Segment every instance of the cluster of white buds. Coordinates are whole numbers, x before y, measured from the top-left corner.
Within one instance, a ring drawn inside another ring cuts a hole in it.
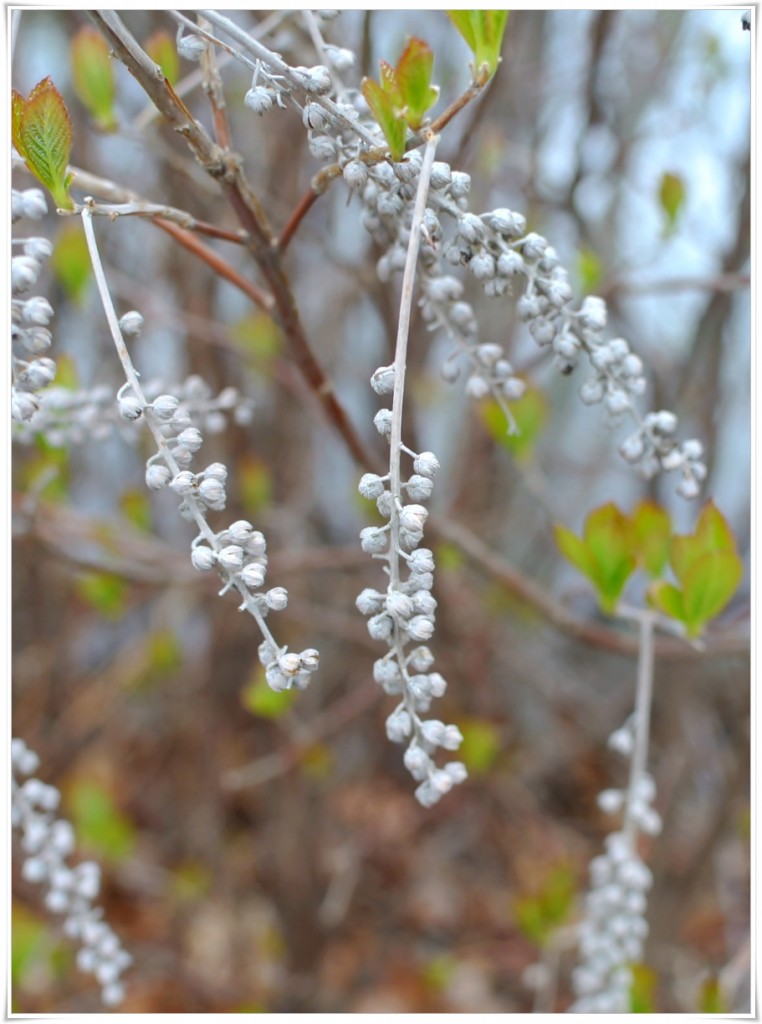
[[[607,789],[599,794],[599,806],[607,814],[623,814],[623,827],[606,838],[604,853],[593,859],[590,865],[591,887],[585,898],[584,918],[579,927],[580,964],[574,970],[572,980],[577,999],[569,1011],[581,1013],[629,1013],[632,978],[631,965],[641,960],[648,927],[646,919],[647,899],[646,894],[652,883],[652,874],[637,852],[638,834],[655,835],[661,831],[661,819],[654,807],[655,783],[650,773],[642,772],[633,777],[627,790]],[[609,737],[609,747],[626,757],[633,756],[636,719],[634,714]]]
[[[198,526],[199,532],[192,544],[191,561],[198,571],[216,570],[224,583],[220,596],[235,589],[243,599],[239,609],[248,611],[256,620],[264,638],[258,652],[269,685],[274,689],[305,688],[318,665],[318,652],[311,648],[298,655],[278,646],[265,621],[269,611],[286,608],[288,594],[282,586],[265,590],[267,563],[265,538],[251,523],[241,520],[218,532],[212,530],[207,520],[208,513],[225,509],[227,469],[223,463],[212,463],[198,473],[189,468],[204,439],[201,430],[193,423],[188,408],[175,394],[162,393],[149,402],[142,388],[129,379],[117,394],[117,406],[120,416],[129,423],[145,419],[157,444],[157,451],[147,459],[145,478],[150,490],[169,489],[181,498],[180,515]],[[201,401],[206,417],[215,413],[209,407],[211,392],[201,378],[194,377],[185,382],[186,399]],[[140,313],[131,311],[121,317],[118,326],[123,339],[137,337],[144,321]],[[238,394],[231,388],[223,405],[238,402]]]
[[[689,499],[697,497],[707,474],[707,468],[703,460],[703,445],[695,438],[676,443],[674,436],[677,429],[677,418],[671,411],[649,412],[638,426],[637,430],[626,439],[620,447],[620,453],[628,462],[639,462],[641,470],[648,478],[655,475],[660,468],[668,471],[681,470],[682,480],[677,489],[682,496]]]
[[[50,386],[39,398],[39,410],[31,422],[16,425],[13,432],[14,441],[25,444],[31,443],[40,435],[55,448],[81,444],[89,440],[106,440],[117,428],[126,440],[135,441],[137,437],[133,419],[125,419],[114,405],[112,389],[106,385],[97,385],[89,389],[73,389]],[[253,402],[233,387],[227,387],[215,395],[209,385],[198,375],[190,375],[181,383],[168,386],[160,380],[149,381],[142,388],[149,403],[167,392],[176,397],[194,425],[207,434],[220,434],[230,421],[242,426],[248,424],[253,416]]]
[[[244,104],[260,116],[272,109],[274,104],[282,108],[286,107],[284,96],[284,84],[281,77],[270,73],[261,61],[256,61],[254,69],[251,86],[244,96]]]
[[[112,1006],[122,1003],[124,992],[121,975],[133,960],[123,948],[118,937],[103,919],[103,910],[94,904],[100,889],[100,869],[96,862],[83,861],[72,867],[66,862],[75,849],[74,829],[69,822],[54,816],[60,801],[60,791],[33,776],[39,766],[39,757],[20,739],[14,738],[11,743],[12,777],[12,827],[20,834],[20,844],[24,859],[20,874],[27,882],[46,887],[45,905],[50,912],[64,916],[63,929],[65,936],[80,944],[76,962],[80,969],[95,976],[101,987],[101,996],[105,1005]]]
[[[439,462],[432,452],[416,453],[402,445],[402,451],[413,460],[413,473],[400,486],[400,493],[391,492],[391,475],[364,474],[359,485],[360,495],[374,501],[387,524],[363,528],[360,535],[362,550],[383,562],[389,581],[385,592],[366,587],[355,601],[359,611],[367,617],[370,637],[387,643],[390,651],[374,664],[374,678],[388,694],[402,698],[387,720],[386,729],[390,741],[407,744],[403,762],[418,784],[414,795],[423,806],[431,807],[456,784],[466,779],[466,767],[460,762],[450,762],[440,769],[433,757],[437,748],[455,751],[463,740],[458,727],[435,719],[424,720],[433,699],[444,695],[447,681],[433,669],[434,658],[427,644],[434,632],[437,602],[431,593],[434,581],[434,557],[430,550],[420,546],[428,513],[421,503],[430,497]],[[394,390],[394,367],[379,367],[370,381],[377,394],[388,394]],[[392,414],[387,408],[377,412],[374,422],[381,435],[390,438]],[[400,565],[407,565],[407,579],[401,579]]]
[[[41,397],[39,393],[52,382],[56,374],[56,362],[43,354],[51,347],[52,336],[48,326],[55,311],[44,296],[27,294],[36,284],[44,262],[52,254],[52,244],[44,237],[13,238],[12,245],[21,247],[22,253],[11,257],[11,286],[12,290],[11,313],[11,417],[17,423],[29,423],[40,408]],[[44,194],[38,189],[19,191],[12,189],[12,219],[14,223],[24,217],[37,220],[46,215],[47,205]]]

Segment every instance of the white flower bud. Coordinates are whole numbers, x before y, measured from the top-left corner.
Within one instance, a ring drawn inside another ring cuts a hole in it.
[[[207,571],[213,568],[216,563],[216,556],[213,549],[205,545],[198,545],[192,549],[191,554],[192,565],[199,571]]]
[[[421,476],[433,479],[440,467],[440,463],[434,453],[426,451],[417,455],[414,461],[414,467],[415,473]]]
[[[253,532],[253,528],[252,524],[244,520],[238,520],[229,526],[227,531],[232,541],[245,547]]]
[[[434,630],[434,623],[427,617],[422,615],[418,615],[410,619],[406,625],[406,629],[411,639],[417,642],[424,642],[428,640],[433,636]]]
[[[691,499],[696,498],[699,494],[701,489],[697,480],[692,476],[686,476],[681,482],[677,489],[677,493],[687,499]]]
[[[185,429],[178,435],[177,440],[178,444],[193,453],[199,450],[203,442],[203,437],[200,431],[194,427],[190,427]]]
[[[403,709],[397,709],[386,719],[386,732],[390,741],[398,743],[403,742],[412,733],[412,722],[409,713]]]
[[[466,172],[453,171],[451,174],[450,191],[452,196],[457,199],[465,197],[470,190],[471,180],[470,176]]]
[[[465,390],[467,395],[472,398],[478,400],[484,398],[489,394],[490,390],[488,382],[481,376],[477,374],[472,374],[467,381]]]
[[[23,248],[24,254],[40,262],[50,257],[53,251],[53,244],[49,239],[42,237],[33,237],[25,240]]]
[[[385,603],[388,614],[397,619],[409,619],[413,614],[415,610],[412,599],[399,591],[393,591],[387,595]]]
[[[392,414],[391,410],[387,409],[381,409],[376,414],[373,421],[376,428],[381,435],[389,438],[391,434]]]
[[[250,589],[255,589],[260,587],[264,584],[266,576],[266,568],[257,562],[253,562],[246,565],[241,572],[241,578],[246,586]]]
[[[628,462],[632,464],[637,463],[642,457],[645,450],[645,446],[642,437],[638,431],[628,437],[622,444],[619,449],[621,456]]]
[[[368,170],[366,165],[358,160],[351,160],[343,167],[343,177],[348,187],[353,191],[359,191],[364,188],[368,180]]]
[[[243,548],[237,545],[228,545],[218,552],[218,560],[220,565],[225,569],[231,572],[238,572],[243,566],[244,553]]]
[[[12,258],[11,263],[11,277],[12,291],[16,294],[20,294],[28,290],[37,280],[40,270],[40,265],[36,260],[26,256],[17,256]]]
[[[379,395],[392,393],[394,389],[395,371],[394,366],[389,366],[379,367],[372,376],[370,382],[373,389]]]
[[[367,473],[362,476],[358,486],[358,490],[361,496],[367,499],[374,500],[378,498],[386,489],[384,480],[376,474],[371,473]]]
[[[169,422],[179,407],[179,401],[175,396],[164,394],[157,397],[153,402],[150,407],[153,411],[155,416],[162,422]]]
[[[12,419],[17,422],[28,422],[39,408],[40,401],[35,395],[18,391],[14,388],[12,391],[11,412]]]
[[[217,480],[222,483],[226,481],[228,473],[226,466],[221,463],[212,463],[203,471],[203,475],[205,478]]]
[[[416,501],[426,500],[430,497],[433,490],[433,481],[429,478],[419,475],[413,474],[405,485],[408,497]]]
[[[599,793],[597,800],[599,806],[605,813],[612,814],[621,810],[624,805],[625,795],[621,790],[607,789]]]
[[[267,605],[271,610],[278,611],[284,610],[287,606],[288,600],[288,594],[285,588],[281,587],[275,587],[265,593],[265,601]]]
[[[403,759],[405,766],[416,781],[421,781],[427,777],[434,767],[433,761],[423,748],[419,746],[410,746],[405,752]]]
[[[22,322],[31,325],[44,326],[48,324],[54,313],[53,308],[46,298],[40,296],[36,296],[29,299],[23,304],[22,313]]]
[[[300,656],[294,653],[287,653],[278,658],[278,665],[282,673],[287,676],[292,676],[301,670],[301,661]]]
[[[141,314],[136,311],[130,311],[123,315],[119,321],[119,326],[123,335],[130,337],[137,337],[140,333],[144,320]]]
[[[366,527],[360,533],[360,540],[362,550],[369,554],[381,553],[385,551],[388,543],[387,532],[385,529],[377,527]]]
[[[143,412],[143,407],[141,403],[137,398],[130,396],[122,397],[118,402],[118,407],[121,417],[127,421],[135,421],[140,418]]]
[[[177,50],[179,55],[188,61],[197,62],[204,52],[206,44],[202,38],[196,35],[184,35],[177,40]]]
[[[252,86],[246,93],[244,97],[244,105],[251,109],[260,116],[271,109],[273,105],[273,99],[271,93],[265,88],[261,86]]]
[[[668,411],[661,411],[655,414],[654,423],[654,429],[660,433],[666,435],[674,433],[677,428],[677,417],[672,413]]]
[[[300,659],[302,670],[311,673],[316,671],[319,666],[319,652],[315,649],[306,649],[300,653]]]
[[[380,612],[384,605],[384,595],[377,591],[371,588],[365,588],[358,596],[355,603],[361,614],[370,615]]]
[[[383,612],[370,618],[367,623],[368,632],[373,639],[380,641],[388,640],[392,636],[394,622],[391,617]]]
[[[211,508],[218,510],[224,508],[226,496],[224,485],[218,480],[214,478],[207,478],[202,480],[198,486],[198,493],[200,498]]]
[[[24,190],[20,195],[21,200],[22,216],[35,220],[40,219],[47,213],[47,202],[44,193],[37,188]]]
[[[428,515],[427,509],[423,506],[416,504],[403,506],[399,514],[399,521],[401,529],[411,532],[421,532],[425,525]]]

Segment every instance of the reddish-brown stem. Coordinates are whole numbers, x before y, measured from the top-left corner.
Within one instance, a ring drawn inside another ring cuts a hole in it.
[[[310,186],[300,200],[284,228],[275,246],[279,253],[283,254],[304,218],[317,200],[320,193]]]
[[[152,222],[171,236],[186,249],[209,265],[216,273],[247,295],[253,302],[267,313],[272,314],[274,305],[273,297],[265,292],[249,281],[215,252],[196,238],[191,232],[179,227],[173,223],[154,216]]]

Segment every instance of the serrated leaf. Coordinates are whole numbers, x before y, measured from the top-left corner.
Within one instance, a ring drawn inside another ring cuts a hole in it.
[[[406,126],[404,121],[397,111],[394,92],[384,88],[372,79],[364,78],[361,84],[361,91],[370,109],[382,130],[390,151],[393,160],[397,161],[401,160],[405,152],[405,144]]]
[[[653,501],[642,501],[635,509],[631,518],[634,541],[639,559],[650,576],[656,578],[661,576],[669,559],[671,526],[669,514]]]
[[[114,110],[116,90],[113,66],[108,45],[102,35],[95,28],[84,26],[77,33],[72,41],[71,48],[72,80],[76,94],[93,118],[97,127],[104,131],[114,131],[118,125]]]
[[[475,79],[489,78],[493,76],[499,63],[503,36],[508,18],[509,11],[487,10],[463,10],[455,11],[450,10],[446,12],[473,52]]]
[[[685,618],[682,597],[682,593],[673,583],[660,582],[652,585],[647,594],[647,599],[650,606],[679,622],[684,622]]]
[[[72,143],[71,121],[64,101],[49,76],[34,87],[26,101],[17,92],[12,95],[12,129],[16,147],[29,169],[48,190],[59,208],[72,209],[74,205],[68,193],[71,178],[66,174]]]
[[[433,50],[422,40],[411,37],[396,66],[395,77],[399,95],[399,99],[403,106],[405,122],[414,130],[419,128],[427,111],[436,103],[439,95],[439,89],[431,85],[434,57]]]
[[[684,619],[690,636],[697,636],[703,629],[704,625],[725,607],[735,591],[740,581],[743,569],[741,561],[737,554],[725,551],[706,553],[693,564],[683,579],[683,597]]]
[[[667,221],[666,230],[669,234],[675,229],[678,217],[685,201],[685,187],[682,177],[666,171],[662,177],[659,190],[659,201]]]
[[[165,77],[170,85],[174,85],[179,78],[180,70],[180,63],[173,36],[167,30],[161,29],[155,32],[145,41],[144,48],[146,52],[154,62],[160,66]]]

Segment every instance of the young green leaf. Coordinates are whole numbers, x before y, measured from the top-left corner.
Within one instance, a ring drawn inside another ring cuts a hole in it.
[[[171,34],[163,29],[155,31],[145,42],[144,49],[154,62],[160,66],[165,77],[170,85],[174,85],[180,76],[180,63],[174,40]]]
[[[95,28],[84,26],[77,33],[71,43],[72,78],[75,91],[80,100],[90,113],[99,129],[107,132],[116,130],[117,121],[114,109],[114,101],[116,92],[114,72],[108,45],[102,35]]]
[[[402,115],[409,126],[414,130],[420,128],[426,113],[437,101],[439,94],[439,88],[431,85],[434,57],[433,52],[425,42],[411,37],[397,64],[395,75],[400,100],[403,106]]]
[[[398,162],[404,156],[405,150],[406,125],[399,113],[395,93],[389,89],[384,88],[372,79],[364,78],[361,84],[361,91],[370,109],[381,128],[388,145],[392,159]],[[382,82],[384,77],[382,68]]]
[[[641,501],[634,511],[631,519],[637,556],[650,576],[658,579],[664,571],[669,557],[671,526],[669,514],[653,501]]]
[[[447,14],[474,54],[474,79],[482,85],[495,74],[500,58],[500,50],[509,12],[494,10],[449,10]]]
[[[525,463],[530,461],[536,443],[546,423],[548,415],[548,403],[544,392],[528,383],[525,393],[518,399],[511,402],[511,410],[518,429],[518,433],[508,434],[506,414],[496,400],[487,400],[481,403],[479,409],[482,420],[490,435],[496,442],[506,449],[520,462]]]
[[[71,149],[72,139],[71,121],[63,98],[53,83],[51,77],[47,77],[37,84],[25,100],[18,92],[12,92],[12,134],[13,142],[29,169],[48,190],[59,208],[72,209],[74,205],[68,194],[72,176],[66,173]]]
[[[613,612],[626,583],[636,564],[633,548],[632,527],[627,517],[612,502],[591,511],[584,524],[583,539],[578,538],[564,527],[555,526],[555,535],[560,550],[591,582],[596,590],[602,610],[609,614]]]
[[[665,171],[662,177],[659,192],[659,201],[666,218],[666,233],[669,234],[674,231],[680,213],[685,201],[685,186],[683,180],[680,176]]]
[[[704,555],[694,563],[683,579],[683,597],[684,619],[689,636],[697,636],[703,629],[704,625],[722,611],[737,588],[742,575],[742,564],[736,552],[716,551]]]

